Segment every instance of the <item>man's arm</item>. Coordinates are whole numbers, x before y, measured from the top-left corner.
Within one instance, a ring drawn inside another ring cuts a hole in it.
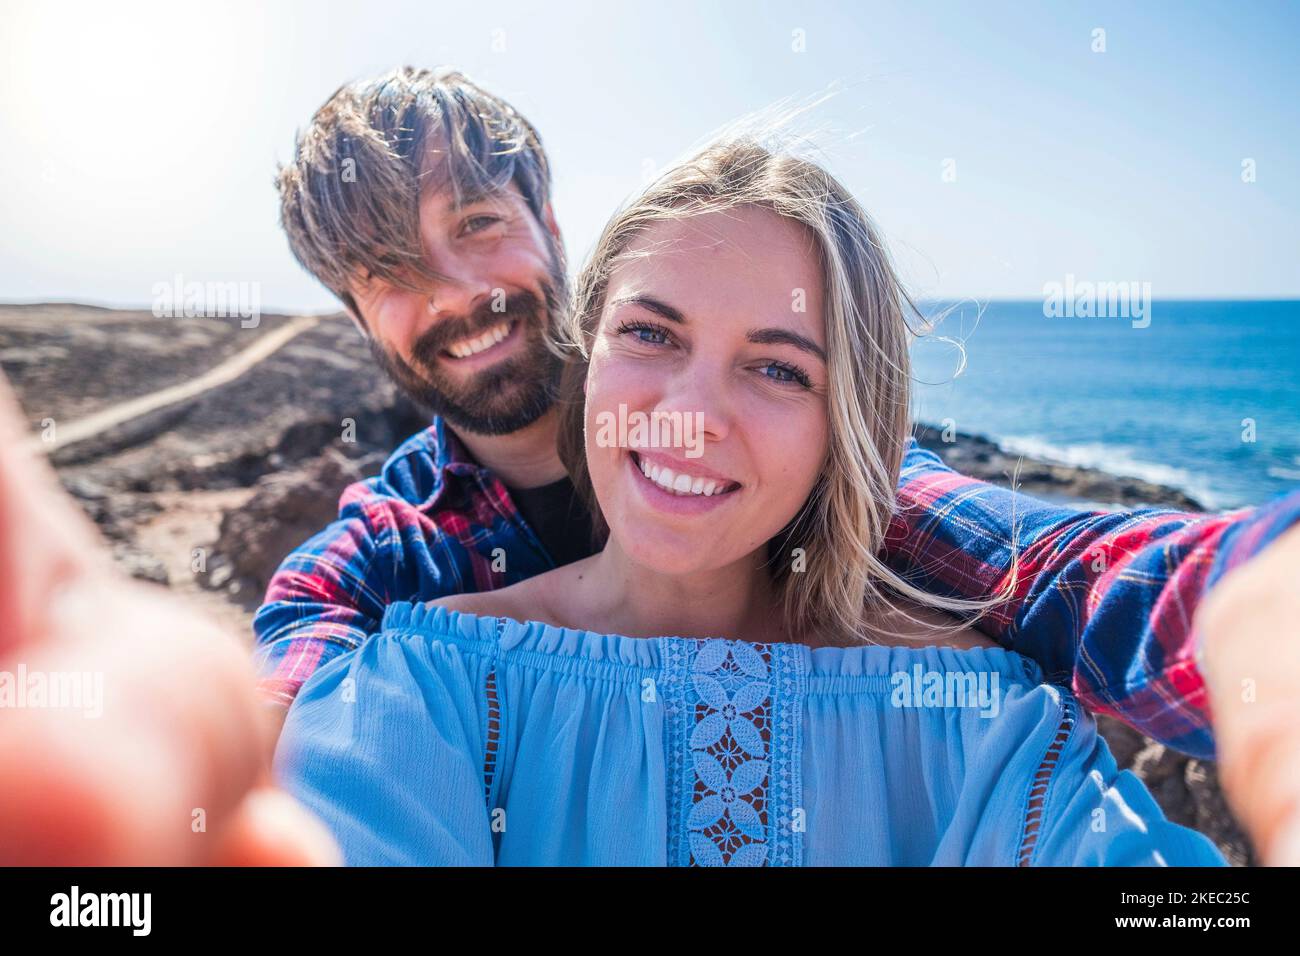
[[[380,627],[388,586],[374,576],[385,567],[374,559],[379,548],[363,507],[342,507],[340,518],[288,555],[271,578],[264,602],[253,619],[259,692],[265,701],[287,709],[306,680],[325,663],[358,646]],[[344,497],[361,498],[365,493],[349,488]]]
[[[431,598],[483,586],[486,573],[459,542],[442,532],[416,507],[389,493],[378,478],[351,484],[341,496],[339,518],[286,557],[270,581],[265,599],[254,618],[259,694],[283,716],[305,682],[325,664],[356,648],[380,629],[386,606],[396,601]],[[430,555],[430,544],[440,550],[437,561]]]
[[[401,601],[427,601],[454,594],[495,589],[547,569],[550,560],[528,541],[517,514],[502,505],[504,488],[455,509],[430,509],[427,483],[413,482],[407,473],[432,468],[427,450],[415,446],[390,485],[383,476],[350,485],[341,496],[339,518],[288,556],[271,579],[266,596],[253,621],[261,698],[272,705],[281,721],[304,683],[324,665],[356,648],[381,629],[386,607]]]
[[[1147,735],[1194,756],[1214,756],[1214,746],[1205,683],[1196,657],[1197,639],[1192,623],[1197,608],[1219,579],[1267,546],[1286,529],[1300,522],[1300,491],[1260,507],[1218,516],[1149,509],[1120,513],[1085,512],[1045,502],[957,474],[913,441],[909,446],[899,487],[899,508],[884,545],[888,562],[924,590],[975,600],[989,599],[1009,588],[1009,599],[974,623],[1004,646],[1037,660],[1051,679],[1069,684],[1087,709],[1113,715]]]

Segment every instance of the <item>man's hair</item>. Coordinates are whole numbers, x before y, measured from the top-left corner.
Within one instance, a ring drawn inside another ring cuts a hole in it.
[[[426,265],[419,228],[419,200],[425,188],[450,186],[458,203],[507,188],[513,182],[539,222],[550,197],[550,168],[536,129],[513,107],[454,70],[402,67],[376,79],[351,83],[339,88],[315,114],[309,127],[297,136],[294,161],[277,169],[282,223],[297,261],[357,314],[349,289],[351,280],[367,276],[415,289],[438,278]]]

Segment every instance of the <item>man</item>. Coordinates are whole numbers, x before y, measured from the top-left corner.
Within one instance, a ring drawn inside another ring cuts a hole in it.
[[[456,75],[404,70],[341,90],[318,113],[281,180],[286,228],[298,258],[339,296],[395,379],[441,416],[397,450],[379,477],[346,490],[339,520],[286,559],[255,622],[263,666],[262,690],[282,709],[317,668],[373,635],[387,602],[504,585],[588,552],[591,542],[554,448],[553,363],[544,333],[564,292],[559,233],[549,202],[549,172],[535,131],[507,105]],[[1010,601],[979,626],[1073,684],[1081,699],[1189,752],[1210,753],[1209,703],[1214,705],[1222,772],[1235,808],[1268,861],[1300,863],[1300,667],[1297,642],[1300,495],[1228,518],[1172,514],[1094,515],[1053,508],[956,475],[913,447],[899,491],[899,512],[885,547],[892,561],[923,585],[978,599],[995,594],[1009,578],[1013,513],[1021,562]],[[0,712],[0,863],[324,863],[337,858],[320,826],[266,783],[267,734],[258,722],[251,682],[231,642],[166,597],[120,579],[73,505],[55,492],[47,469],[23,455],[21,418],[0,393],[0,676],[23,664],[50,672],[103,672],[106,702],[100,722],[49,708]]]

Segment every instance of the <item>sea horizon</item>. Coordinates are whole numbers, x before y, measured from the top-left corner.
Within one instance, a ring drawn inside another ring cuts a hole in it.
[[[926,423],[986,437],[1009,452],[1151,481],[1183,490],[1212,511],[1259,504],[1300,485],[1300,300],[1287,298],[1152,298],[1145,317],[1053,315],[1041,296],[1037,299],[935,300],[917,302],[924,317],[945,316],[930,334],[919,337],[913,347],[914,417]],[[964,343],[965,367],[958,346]]]

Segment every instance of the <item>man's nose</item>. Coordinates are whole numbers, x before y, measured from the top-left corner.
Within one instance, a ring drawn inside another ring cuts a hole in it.
[[[437,274],[430,291],[427,304],[428,310],[437,318],[456,316],[466,317],[491,296],[493,290],[491,281],[471,264],[449,256],[440,256],[436,262],[431,263]]]

